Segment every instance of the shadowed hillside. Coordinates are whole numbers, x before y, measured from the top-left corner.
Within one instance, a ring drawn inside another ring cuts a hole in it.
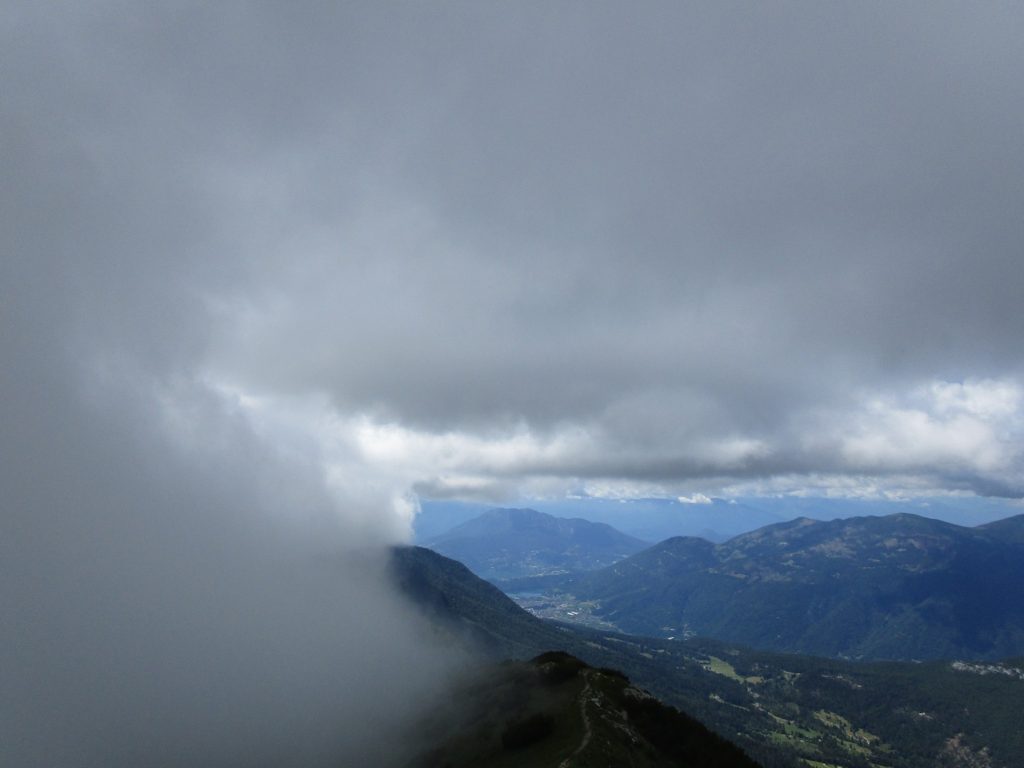
[[[697,721],[663,704],[616,671],[594,668],[566,653],[548,652],[526,662],[511,662],[488,668],[454,693],[452,706],[440,710],[422,724],[422,731],[440,739],[433,742],[413,764],[417,768],[498,768],[520,766],[551,768],[597,765],[642,768],[669,768],[673,766],[700,766],[704,768],[755,768],[756,764],[734,745],[711,732]]]
[[[1024,693],[1024,666],[1019,662],[862,663],[756,651],[718,641],[695,638],[683,641],[638,637],[542,621],[515,606],[512,601],[458,563],[421,547],[395,549],[394,573],[407,593],[452,641],[472,644],[492,659],[529,658],[548,650],[566,651],[593,666],[620,670],[638,685],[739,745],[765,768],[807,768],[809,760],[826,765],[865,768],[872,764],[892,768],[933,768],[955,758],[997,768],[1013,768],[1024,751],[1024,724],[1017,705]]]

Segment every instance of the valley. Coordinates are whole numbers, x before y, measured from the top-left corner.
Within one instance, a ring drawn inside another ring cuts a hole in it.
[[[1024,515],[971,529],[913,515],[903,514],[822,522],[805,518],[768,526],[718,544],[691,537],[674,537],[599,570],[496,581],[499,586],[531,611],[548,618],[654,637],[704,636],[775,651],[864,660],[999,659],[1024,653],[1024,545],[1019,541]]]
[[[972,528],[905,514],[822,522],[806,518],[770,525],[717,544],[695,537],[673,537],[599,567],[578,567],[602,558],[586,552],[587,538],[565,536],[566,525],[539,513],[501,510],[461,525],[457,535],[438,537],[476,555],[478,572],[415,548],[413,571],[428,567],[437,590],[427,602],[461,638],[470,637],[492,657],[528,658],[532,654],[562,649],[591,664],[620,670],[638,685],[703,722],[744,749],[764,766],[851,768],[922,768],[934,766],[1014,766],[1015,754],[1024,754],[1021,717],[1012,702],[1024,695],[1024,663],[1005,660],[1024,651],[1024,580],[1023,515]],[[557,567],[538,573],[537,562],[556,562],[558,549],[572,539],[574,570]],[[505,594],[479,578],[487,575]],[[495,573],[528,573],[500,579]]]
[[[593,629],[617,632],[621,631],[616,625],[598,616],[597,612],[600,608],[600,603],[593,601],[582,601],[569,594],[550,596],[540,593],[508,593],[509,597],[520,607],[537,617],[552,621],[560,621]]]
[[[691,716],[739,746],[765,768],[822,768],[932,768],[937,765],[989,765],[995,768],[1015,768],[1024,749],[1024,734],[1018,703],[1024,695],[1024,663],[978,664],[964,661],[900,662],[857,662],[763,651],[700,637],[673,640],[637,636],[540,619],[515,605],[509,598],[458,563],[419,547],[395,551],[401,588],[455,641],[470,643],[492,659],[527,658],[551,650],[563,650],[594,666],[620,670],[636,685]]]

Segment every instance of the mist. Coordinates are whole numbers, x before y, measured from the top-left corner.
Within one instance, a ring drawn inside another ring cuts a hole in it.
[[[399,735],[459,661],[431,643],[431,633],[391,590],[385,569],[386,547],[399,528],[386,498],[341,499],[327,488],[311,457],[287,456],[261,440],[227,399],[193,380],[168,383],[129,366],[87,374],[51,347],[20,345],[8,326],[3,352],[3,534],[0,540],[4,629],[0,651],[0,757],[5,764],[26,766],[387,764],[401,744]]]
[[[4,242],[0,268],[0,638],[0,764],[24,766],[222,766],[387,764],[402,757],[404,730],[433,699],[462,659],[433,641],[431,631],[393,590],[386,571],[387,547],[408,537],[409,511],[402,489],[353,458],[328,470],[316,441],[259,424],[238,394],[227,391],[209,376],[209,342],[234,291],[245,291],[248,257],[238,233],[226,233],[187,166],[189,154],[169,140],[175,124],[159,119],[144,88],[121,91],[116,71],[102,73],[87,66],[92,11],[68,8],[68,17],[12,7],[4,13],[5,102],[0,114],[4,183],[0,219]]]

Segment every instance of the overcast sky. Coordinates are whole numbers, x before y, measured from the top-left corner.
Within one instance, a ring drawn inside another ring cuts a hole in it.
[[[207,579],[239,539],[248,564],[231,579],[230,596],[288,539],[291,554],[346,543],[402,540],[419,499],[513,500],[541,496],[721,496],[787,493],[881,497],[975,494],[1014,499],[1024,494],[1024,215],[1024,9],[1015,4],[909,3],[26,3],[6,2],[0,18],[0,392],[5,564],[19,586],[52,574],[45,598],[64,608],[67,588],[107,588],[157,553],[155,574]],[[36,637],[57,631],[29,610],[39,593],[14,592]],[[379,630],[400,621],[385,609]]]
[[[20,302],[48,306],[34,345],[60,343],[79,366],[114,357],[166,382],[187,379],[239,402],[272,440],[316,441],[328,471],[343,483],[350,466],[372,465],[399,495],[499,498],[579,491],[623,495],[847,489],[850,493],[970,492],[1018,497],[1024,489],[1021,449],[1024,252],[1024,51],[1019,44],[1024,13],[1010,5],[914,4],[454,4],[166,4],[162,9],[101,3],[42,11],[17,5],[4,15],[4,219],[7,317],[16,317]]]

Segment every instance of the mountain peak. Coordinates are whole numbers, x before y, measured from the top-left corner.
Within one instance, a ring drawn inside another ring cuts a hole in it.
[[[502,579],[592,570],[615,562],[646,547],[647,543],[629,536],[606,524],[595,523],[578,518],[567,519],[526,508],[495,508],[457,526],[427,542],[427,546],[464,563],[484,578]]]
[[[488,510],[483,513],[482,517],[521,520],[532,520],[550,518],[555,518],[552,515],[540,512],[532,508],[496,507]]]
[[[525,765],[555,768],[567,765],[631,765],[640,768],[658,768],[671,765],[698,765],[710,768],[757,768],[744,752],[687,715],[661,703],[648,692],[631,684],[627,676],[610,669],[595,669],[567,652],[545,652],[526,662],[505,662],[486,671],[451,698],[455,703],[447,717],[454,725],[413,766]],[[430,726],[436,734],[440,718],[436,714]]]

